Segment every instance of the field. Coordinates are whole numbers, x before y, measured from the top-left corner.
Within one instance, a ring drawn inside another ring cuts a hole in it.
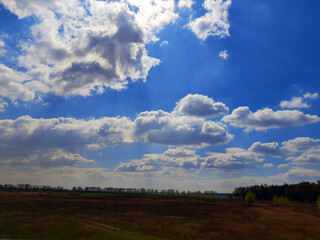
[[[223,240],[240,239],[251,240],[263,239],[267,240],[284,239],[320,239],[320,212],[315,205],[297,203],[293,203],[289,206],[275,206],[270,202],[256,202],[251,205],[239,200],[200,198],[177,198],[171,197],[115,195],[48,193],[8,192],[0,192],[0,239],[129,239],[216,239]]]

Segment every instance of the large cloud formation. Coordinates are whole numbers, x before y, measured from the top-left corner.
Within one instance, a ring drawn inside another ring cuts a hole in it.
[[[320,144],[319,146],[320,139],[315,139],[307,137],[298,137],[287,141],[283,141],[280,146],[277,142],[269,143],[265,143],[257,142],[253,144],[248,150],[255,153],[263,155],[270,155],[278,158],[282,157],[286,157],[285,160],[289,161],[293,165],[319,164],[320,164]]]
[[[219,122],[207,121],[201,118],[185,116],[176,116],[175,114],[169,113],[159,110],[160,111],[141,112],[135,120],[135,135],[140,138],[153,143],[158,143],[166,145],[174,145],[195,146],[202,147],[210,145],[219,145],[228,143],[232,139],[232,135],[228,133],[228,127]]]
[[[270,108],[266,108],[258,111],[254,113],[251,112],[248,107],[239,107],[233,110],[231,114],[223,117],[222,121],[229,123],[233,126],[242,128],[246,128],[246,132],[247,131],[255,130],[260,131],[266,130],[272,128],[278,128],[296,126],[302,126],[307,124],[316,123],[320,121],[320,117],[315,115],[305,114],[303,112],[296,110],[284,110],[274,111]]]
[[[239,148],[227,148],[225,153],[208,152],[206,157],[202,157],[196,154],[194,150],[184,149],[186,148],[171,148],[160,154],[146,154],[140,159],[136,159],[132,160],[128,163],[121,163],[114,171],[125,172],[147,172],[151,171],[156,172],[166,171],[168,168],[175,169],[193,170],[202,169],[230,170],[232,171],[247,168],[251,168],[264,161],[264,157],[262,155]]]
[[[175,112],[170,113],[161,110],[157,111],[148,111],[140,113],[133,121],[126,117],[105,117],[98,119],[87,119],[89,120],[62,117],[46,119],[42,118],[38,119],[27,116],[22,116],[16,119],[8,119],[0,120],[0,160],[7,163],[12,158],[17,158],[24,162],[25,156],[32,157],[38,159],[42,158],[49,159],[53,151],[57,151],[64,152],[66,157],[61,154],[59,155],[66,163],[70,163],[70,159],[76,159],[72,163],[85,161],[67,154],[77,154],[85,149],[95,150],[109,146],[140,141],[160,144],[168,146],[186,146],[199,148],[200,147],[221,145],[229,142],[233,137],[228,131],[227,126],[219,122],[210,121],[200,117],[186,116],[179,115]],[[48,164],[53,161],[47,161]],[[167,154],[173,154],[169,152]]]
[[[79,163],[93,163],[94,161],[83,158],[78,153],[87,147],[89,147],[93,144],[103,147],[127,142],[129,143],[133,141],[130,131],[132,128],[132,122],[126,118],[111,118],[93,119],[87,121],[70,118],[35,119],[28,116],[24,116],[13,120],[0,120],[0,162],[11,165],[20,163],[30,166],[35,165],[42,166],[73,165]]]
[[[173,23],[180,16],[176,12],[176,5],[174,0],[151,0],[143,1],[135,0],[113,1],[85,0],[86,1],[74,0],[65,1],[61,0],[44,1],[30,0],[0,0],[1,4],[20,19],[25,19],[32,17],[34,21],[27,39],[19,39],[18,54],[14,59],[6,57],[8,61],[18,62],[18,70],[14,70],[7,66],[0,64],[0,81],[2,87],[0,91],[1,102],[0,110],[4,111],[10,101],[14,103],[18,100],[27,102],[41,97],[47,92],[66,97],[76,95],[87,96],[103,93],[107,87],[118,91],[127,88],[130,83],[138,81],[146,81],[150,69],[159,64],[160,60],[149,56],[146,47],[147,43],[158,41],[157,34],[167,25]],[[205,15],[189,23],[189,27],[202,39],[212,35],[227,36],[229,26],[227,18],[231,0],[220,1],[205,0],[203,7],[209,11]],[[191,7],[193,1],[182,1],[178,3],[180,7]],[[0,48],[4,47],[5,43],[0,39]],[[21,94],[11,94],[16,91]]]
[[[206,152],[206,156],[201,156],[195,153],[195,151],[181,147],[174,148],[170,148],[161,154],[146,154],[140,159],[134,159],[127,163],[122,163],[114,170],[120,172],[155,172],[159,173],[167,171],[173,172],[179,169],[182,170],[198,170],[200,169],[224,171],[237,171],[242,169],[259,167],[259,165],[264,168],[275,167],[275,165],[271,163],[265,163],[265,159],[268,155],[278,159],[277,168],[281,170],[293,169],[295,165],[320,164],[320,149],[319,145],[320,139],[316,139],[305,137],[298,137],[287,141],[283,141],[280,145],[276,142],[268,143],[255,142],[248,149],[236,148],[226,148],[224,152]],[[281,164],[280,158],[282,158],[288,162],[288,164]]]
[[[140,1],[129,0],[120,2],[89,0],[83,1],[73,0],[67,1],[57,0],[51,1],[21,0],[1,0],[0,2],[20,19],[35,15],[36,22],[31,28],[31,38],[20,43],[22,53],[18,58],[19,66],[28,70],[23,74],[15,73],[10,69],[1,66],[1,71],[11,75],[10,80],[2,74],[0,80],[9,84],[1,84],[5,90],[20,89],[21,101],[29,101],[33,99],[35,94],[50,91],[63,96],[77,95],[88,96],[94,92],[101,93],[107,88],[118,90],[126,88],[129,83],[139,80],[145,81],[151,67],[159,64],[159,60],[148,56],[146,46],[148,42],[157,40],[156,33],[166,25],[172,23],[179,16],[174,12],[175,4],[173,0],[144,1],[142,5]],[[41,88],[33,89],[27,86],[21,86],[24,80],[33,80],[45,85],[47,89]],[[13,98],[0,91],[1,97]],[[132,6],[138,9],[137,13],[131,9]]]

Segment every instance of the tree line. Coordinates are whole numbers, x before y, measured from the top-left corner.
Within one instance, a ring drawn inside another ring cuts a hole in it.
[[[309,182],[305,181],[300,183],[294,184],[272,185],[266,185],[268,184],[242,187],[238,187],[234,189],[233,193],[233,197],[238,198],[244,199],[247,193],[250,192],[254,194],[257,200],[272,200],[276,196],[280,197],[281,196],[289,198],[292,201],[302,202],[309,203],[315,203],[320,195],[320,180],[314,182]]]
[[[214,191],[182,191],[171,189],[158,190],[156,189],[134,188],[121,188],[107,187],[103,188],[99,187],[85,187],[75,186],[71,189],[67,189],[60,186],[56,187],[52,187],[48,185],[42,185],[20,184],[0,184],[0,190],[19,191],[34,191],[53,192],[88,193],[106,193],[129,194],[148,194],[171,195],[180,195],[203,196],[216,196],[218,192]]]

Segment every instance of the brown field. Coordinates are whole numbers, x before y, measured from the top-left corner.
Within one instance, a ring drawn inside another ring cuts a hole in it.
[[[47,193],[0,192],[0,239],[212,239],[227,240],[236,239],[255,240],[295,239],[299,240],[320,239],[320,212],[315,205],[296,203],[292,203],[288,206],[275,206],[270,202],[256,202],[250,205],[240,200],[215,199],[203,198],[180,198],[158,197],[153,196],[145,197],[117,195]]]

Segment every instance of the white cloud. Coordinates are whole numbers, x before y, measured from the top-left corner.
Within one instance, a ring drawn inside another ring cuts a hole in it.
[[[2,99],[0,97],[0,112],[4,112],[5,111],[7,106],[8,106],[8,103]]]
[[[39,149],[59,148],[68,151],[75,152],[80,151],[90,144],[98,144],[104,147],[117,144],[133,142],[132,135],[132,122],[126,118],[106,118],[87,120],[77,120],[73,118],[65,118],[35,119],[28,116],[24,116],[13,120],[8,119],[4,120],[0,120],[0,156],[15,155],[22,155],[26,152],[33,152]]]
[[[267,163],[263,164],[263,167],[266,168],[273,168],[274,166],[274,164],[270,163]]]
[[[289,101],[281,101],[280,105],[282,109],[283,108],[308,108],[311,106],[304,102],[303,102],[301,97],[291,97],[293,98]]]
[[[226,50],[224,50],[219,53],[219,57],[220,57],[225,60],[229,57],[228,51]]]
[[[270,155],[276,157],[291,156],[300,153],[305,150],[318,145],[320,141],[319,139],[315,139],[307,137],[298,137],[287,141],[283,141],[280,147],[277,142],[267,143],[256,142],[252,144],[252,145],[248,150],[252,152],[254,152],[265,155]]]
[[[282,156],[286,154],[287,152],[287,151],[280,147],[278,143],[277,142],[267,143],[255,142],[248,150],[252,152],[254,152],[266,155],[278,156]]]
[[[93,143],[91,144],[86,145],[86,148],[90,150],[98,150],[102,147],[98,144]]]
[[[35,97],[35,91],[33,91],[30,87],[31,82],[26,82],[27,80],[31,80],[25,74],[15,71],[10,68],[9,68],[4,65],[0,64],[0,96],[3,98],[7,98],[11,100],[13,102],[19,99],[19,100],[26,101],[30,101],[34,99]]]
[[[58,148],[45,149],[37,150],[34,152],[26,152],[22,155],[8,156],[0,156],[0,160],[3,165],[15,167],[29,167],[27,168],[34,167],[49,168],[56,167],[73,166],[77,166],[80,164],[93,164],[96,162],[93,160],[87,159],[83,157],[79,154],[74,154],[63,150]]]
[[[298,137],[287,141],[283,141],[280,147],[277,142],[269,143],[265,143],[257,142],[253,144],[248,150],[255,153],[265,155],[270,155],[274,157],[285,157],[286,155],[286,160],[292,162],[289,164],[295,165],[318,164],[320,164],[320,149],[319,145],[320,139],[315,139],[307,137]],[[285,166],[279,165],[278,168],[281,169],[288,165],[288,164],[283,165]]]
[[[32,38],[21,42],[23,54],[18,57],[19,65],[27,69],[26,75],[44,85],[52,92],[61,96],[77,95],[88,96],[94,93],[100,94],[107,88],[118,90],[125,89],[129,83],[141,80],[145,81],[151,68],[159,64],[160,60],[148,56],[146,45],[149,41],[157,41],[156,35],[164,26],[173,22],[179,16],[174,12],[175,8],[174,0],[141,1],[131,0],[118,2],[114,1],[109,2],[92,0],[83,1],[73,0],[67,1],[57,0],[42,2],[34,0],[1,0],[1,3],[20,18],[24,18],[31,15],[37,18],[37,23],[31,27]],[[22,81],[24,77],[16,75],[14,81]],[[138,8],[137,12],[131,11],[128,4]]]
[[[192,116],[203,117],[214,116],[222,114],[226,114],[229,110],[227,106],[221,102],[216,102],[211,98],[207,96],[196,94],[188,94],[187,96],[183,98],[178,102],[176,104],[176,108],[175,106],[174,112],[178,114],[184,114]]]
[[[314,181],[320,178],[320,172],[315,169],[296,168],[290,168],[290,170],[284,174],[284,178],[289,180],[293,180],[298,182],[301,181],[309,181],[307,180]]]
[[[186,8],[191,9],[193,4],[195,3],[191,0],[179,0],[178,5],[179,8]]]
[[[159,111],[141,112],[134,121],[124,117],[92,119],[87,120],[61,117],[60,118],[40,119],[31,118],[30,116],[22,116],[14,120],[10,119],[0,120],[0,159],[7,159],[11,157],[17,157],[21,160],[23,156],[30,156],[38,151],[46,152],[52,149],[59,149],[68,153],[76,154],[86,149],[95,151],[105,147],[126,143],[130,143],[138,141],[143,141],[171,146],[183,146],[202,147],[212,145],[221,145],[229,142],[233,136],[228,133],[228,128],[223,124],[219,122],[207,121],[201,118],[186,116],[181,116],[159,110]],[[178,148],[173,153],[185,156],[191,151]],[[7,103],[1,99],[1,111],[3,111]],[[173,154],[172,150],[170,150],[163,155],[168,156]]]
[[[225,153],[207,152],[207,157],[201,157],[191,150],[179,147],[180,148],[171,148],[161,154],[145,154],[142,159],[132,160],[128,163],[122,163],[114,170],[121,172],[162,172],[168,168],[176,169],[192,170],[205,169],[228,170],[236,170],[255,167],[256,164],[262,163],[264,159],[261,155],[238,148],[227,148]]]
[[[304,137],[299,137],[282,142],[280,147],[277,142],[267,143],[255,142],[248,150],[240,148],[225,148],[226,153],[214,152],[206,152],[207,156],[201,157],[203,156],[196,155],[195,151],[180,147],[176,148],[171,148],[160,154],[145,154],[143,158],[126,163],[120,164],[116,169],[117,171],[132,172],[163,172],[165,168],[175,168],[192,170],[203,169],[211,169],[227,171],[231,171],[240,170],[246,168],[253,168],[265,161],[265,156],[270,155],[274,157],[287,157],[286,160],[292,162],[289,164],[281,164],[276,167],[279,169],[289,169],[291,165],[314,164],[320,163],[320,157],[319,139],[315,139]],[[264,163],[262,168],[270,168],[275,167],[274,163]]]
[[[185,116],[179,116],[159,110],[160,111],[141,112],[134,121],[135,127],[135,136],[148,142],[176,146],[185,146],[202,147],[210,145],[220,145],[228,143],[232,139],[232,135],[228,133],[228,128],[223,124],[219,122],[207,121],[201,118]]]
[[[318,98],[319,96],[319,94],[318,93],[314,93],[312,94],[308,92],[301,97],[291,97],[293,98],[289,101],[281,101],[280,105],[282,109],[283,108],[308,108],[312,107],[307,103],[302,101],[305,99],[314,100]]]
[[[23,116],[14,120],[6,119],[0,121],[0,162],[11,165],[40,166],[44,167],[71,166],[81,163],[93,163],[94,161],[86,159],[79,155],[86,148],[95,149],[99,146],[104,147],[125,143],[130,143],[134,141],[132,134],[133,124],[128,118],[106,118],[86,120],[79,120],[72,118],[67,118],[35,119],[28,116]]]
[[[147,37],[147,41],[157,41],[156,33],[158,33],[164,26],[174,22],[179,16],[175,11],[175,4],[174,0],[147,0],[143,1],[139,0],[126,0],[129,4],[138,8],[139,9],[136,15],[136,19],[138,23],[144,30]]]
[[[5,47],[5,43],[0,39],[0,57],[5,55],[6,51],[4,48]]]
[[[306,93],[302,96],[306,99],[310,99],[313,100],[318,98],[319,96],[319,94],[318,93],[314,93],[312,94],[308,92]]]
[[[204,15],[189,22],[188,26],[194,33],[199,39],[206,40],[210,36],[218,36],[222,38],[230,35],[229,32],[228,12],[229,8],[231,5],[231,0],[204,0],[203,6],[208,12]]]
[[[285,170],[290,169],[290,165],[288,164],[281,164],[277,166],[278,169]]]
[[[287,157],[286,160],[290,161],[294,164],[297,165],[316,164],[320,164],[320,149],[319,144],[318,146],[307,149],[297,156]]]
[[[198,169],[200,166],[200,156],[196,155],[194,151],[182,148],[171,148],[166,151],[162,154],[145,154],[143,158],[138,160],[132,160],[131,162],[127,163],[120,164],[115,170],[121,172],[138,172],[159,171],[163,171],[167,168],[173,168],[194,169]]]
[[[216,153],[208,152],[209,156],[205,158],[205,160],[201,163],[201,167],[204,168],[212,168],[226,170],[238,170],[244,168],[248,168],[255,167],[256,164],[261,163],[264,161],[264,157],[259,154],[254,153],[240,148],[227,148],[225,153]]]
[[[160,47],[167,45],[169,42],[167,41],[162,41],[160,45]]]
[[[315,139],[307,137],[299,137],[286,141],[284,141],[282,142],[283,148],[287,149],[294,153],[298,151],[297,150],[306,148],[310,148],[318,145],[320,141],[320,139]]]
[[[274,111],[270,108],[266,108],[258,111],[254,113],[251,112],[248,107],[238,107],[229,115],[223,117],[222,121],[229,123],[233,126],[237,127],[246,128],[246,132],[247,131],[255,130],[260,131],[266,130],[272,128],[279,128],[295,126],[302,126],[307,124],[316,123],[320,121],[319,117],[315,115],[305,114],[297,110],[290,110]]]

